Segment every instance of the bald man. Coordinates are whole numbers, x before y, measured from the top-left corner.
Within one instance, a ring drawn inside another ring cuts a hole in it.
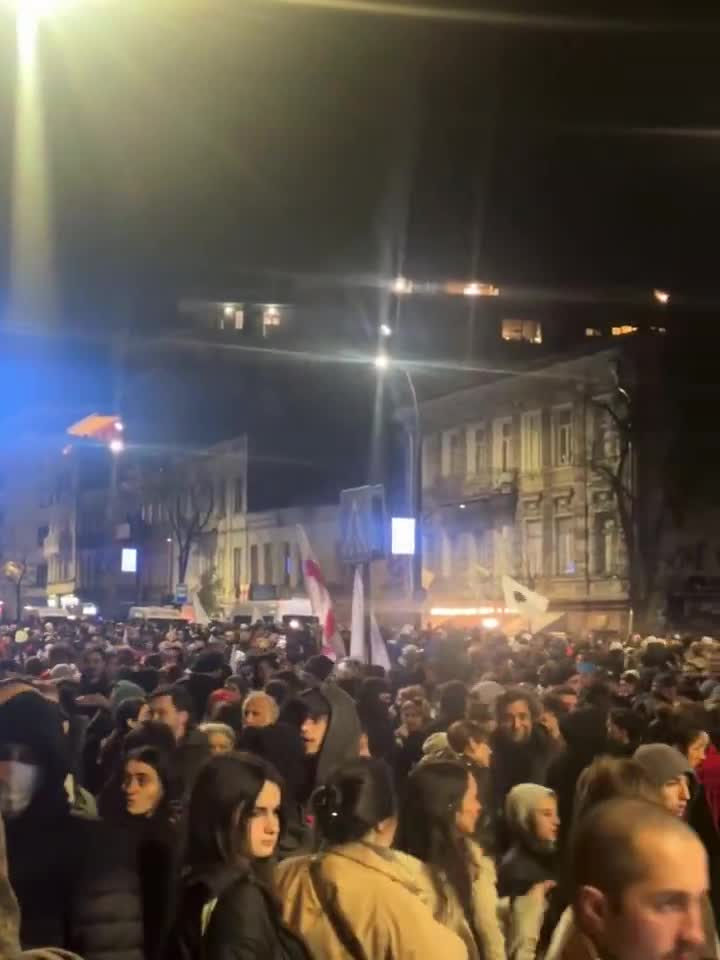
[[[614,799],[597,807],[582,819],[573,838],[571,857],[572,904],[575,923],[583,935],[584,950],[563,951],[563,956],[611,958],[615,960],[693,960],[716,955],[714,936],[706,936],[708,869],[706,853],[697,835],[684,823],[660,807],[642,800]]]

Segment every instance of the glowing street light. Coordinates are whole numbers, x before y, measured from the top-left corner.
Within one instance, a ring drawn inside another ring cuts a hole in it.
[[[404,277],[400,276],[393,281],[392,290],[396,295],[403,295],[412,293],[413,287],[413,282]]]
[[[123,422],[118,420],[119,421],[115,421],[114,425],[114,429],[119,432],[123,432],[124,430],[124,426]]]
[[[465,285],[463,289],[463,295],[470,297],[476,297],[480,296],[489,297],[498,297],[500,292],[499,288],[489,283],[473,282]]]
[[[379,328],[379,331],[382,336],[386,338],[392,336],[392,329],[389,325],[382,323]]]
[[[377,369],[381,371],[387,370],[390,364],[389,355],[381,353],[376,356],[374,360],[374,364]]]
[[[110,451],[115,455],[118,455],[124,451],[124,444],[123,440],[119,438],[115,438],[110,441],[109,446]]]
[[[670,301],[670,295],[667,291],[656,289],[653,292],[654,299],[659,303],[663,305],[667,305]]]

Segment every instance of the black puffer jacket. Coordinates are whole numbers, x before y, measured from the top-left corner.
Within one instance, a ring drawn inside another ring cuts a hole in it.
[[[6,819],[7,850],[9,877],[19,903],[22,918],[20,936],[23,948],[55,946],[76,952],[86,960],[143,960],[142,917],[137,870],[132,850],[124,835],[98,820],[75,818],[70,813],[63,783],[68,767],[60,715],[56,706],[34,691],[23,691],[0,706],[0,746],[19,745],[26,759],[39,769],[40,778],[30,805],[20,815]]]

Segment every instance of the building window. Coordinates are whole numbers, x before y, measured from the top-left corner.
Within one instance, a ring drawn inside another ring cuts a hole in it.
[[[556,466],[571,465],[573,456],[573,425],[571,408],[563,408],[554,412],[554,461]]]
[[[283,562],[282,579],[283,586],[289,587],[291,585],[292,563],[291,546],[289,542],[284,542],[282,550]]]
[[[41,563],[36,566],[36,572],[35,583],[36,587],[43,588],[47,587],[48,579],[48,567],[47,563]]]
[[[473,474],[478,475],[483,474],[489,467],[488,456],[487,429],[484,424],[468,427],[468,440],[467,461],[468,471]]]
[[[521,452],[522,468],[525,473],[539,473],[542,466],[542,423],[540,410],[522,414],[521,429]]]
[[[615,519],[606,515],[600,515],[595,518],[594,557],[594,570],[596,574],[610,576],[615,572],[616,566],[617,544],[617,524]]]
[[[240,331],[244,329],[244,310],[242,306],[237,304],[225,304],[221,312],[219,319],[219,326],[220,330],[232,329]]]
[[[265,585],[271,585],[274,583],[273,556],[272,543],[265,543],[263,546],[263,565],[264,581]]]
[[[259,584],[259,552],[258,545],[256,543],[250,547],[250,578],[249,576],[250,583],[254,585]]]
[[[598,328],[589,327],[585,329],[585,336],[589,338],[598,337],[602,337],[602,331]]]
[[[510,418],[501,420],[495,422],[495,447],[494,468],[502,472],[507,472],[513,469],[514,463],[512,444],[512,421]]]
[[[43,525],[38,528],[37,535],[37,546],[42,548],[49,533],[49,525]]]
[[[539,577],[543,575],[543,545],[542,524],[542,520],[527,520],[525,527],[525,534],[526,572],[529,578]]]
[[[263,336],[266,337],[276,328],[280,327],[281,323],[281,316],[280,311],[277,306],[269,305],[264,308],[262,316],[263,320]]]
[[[574,518],[569,516],[555,518],[555,571],[557,575],[572,575],[576,573],[574,546]]]
[[[502,324],[501,333],[502,339],[506,341],[525,342],[536,344],[542,344],[542,326],[540,321],[516,319],[503,319]]]
[[[463,468],[463,461],[462,438],[459,430],[451,430],[443,432],[442,439],[442,474],[446,477],[461,475]]]
[[[233,584],[235,597],[238,598],[240,594],[240,588],[242,581],[242,548],[236,546],[233,550]]]
[[[638,328],[632,325],[622,325],[618,326],[612,326],[611,331],[612,336],[621,336],[633,334],[637,332]]]
[[[244,512],[245,500],[245,490],[244,477],[240,476],[235,479],[234,484],[234,513],[239,514]]]

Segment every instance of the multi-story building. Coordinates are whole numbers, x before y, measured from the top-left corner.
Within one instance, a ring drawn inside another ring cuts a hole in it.
[[[613,393],[613,349],[605,349],[520,374],[509,376],[421,404],[423,516],[423,566],[433,576],[428,598],[431,606],[477,606],[479,602],[502,601],[501,577],[510,575],[551,599],[551,609],[566,613],[569,626],[619,627],[627,616],[626,558],[614,495],[609,483],[595,467],[601,462],[612,463],[619,451],[613,422],[599,402]],[[413,414],[404,412],[409,428]]]
[[[49,572],[45,552],[50,530],[50,502],[46,471],[42,468],[34,445],[15,446],[0,472],[0,614],[12,619],[16,619],[18,599],[21,605],[45,605]]]

